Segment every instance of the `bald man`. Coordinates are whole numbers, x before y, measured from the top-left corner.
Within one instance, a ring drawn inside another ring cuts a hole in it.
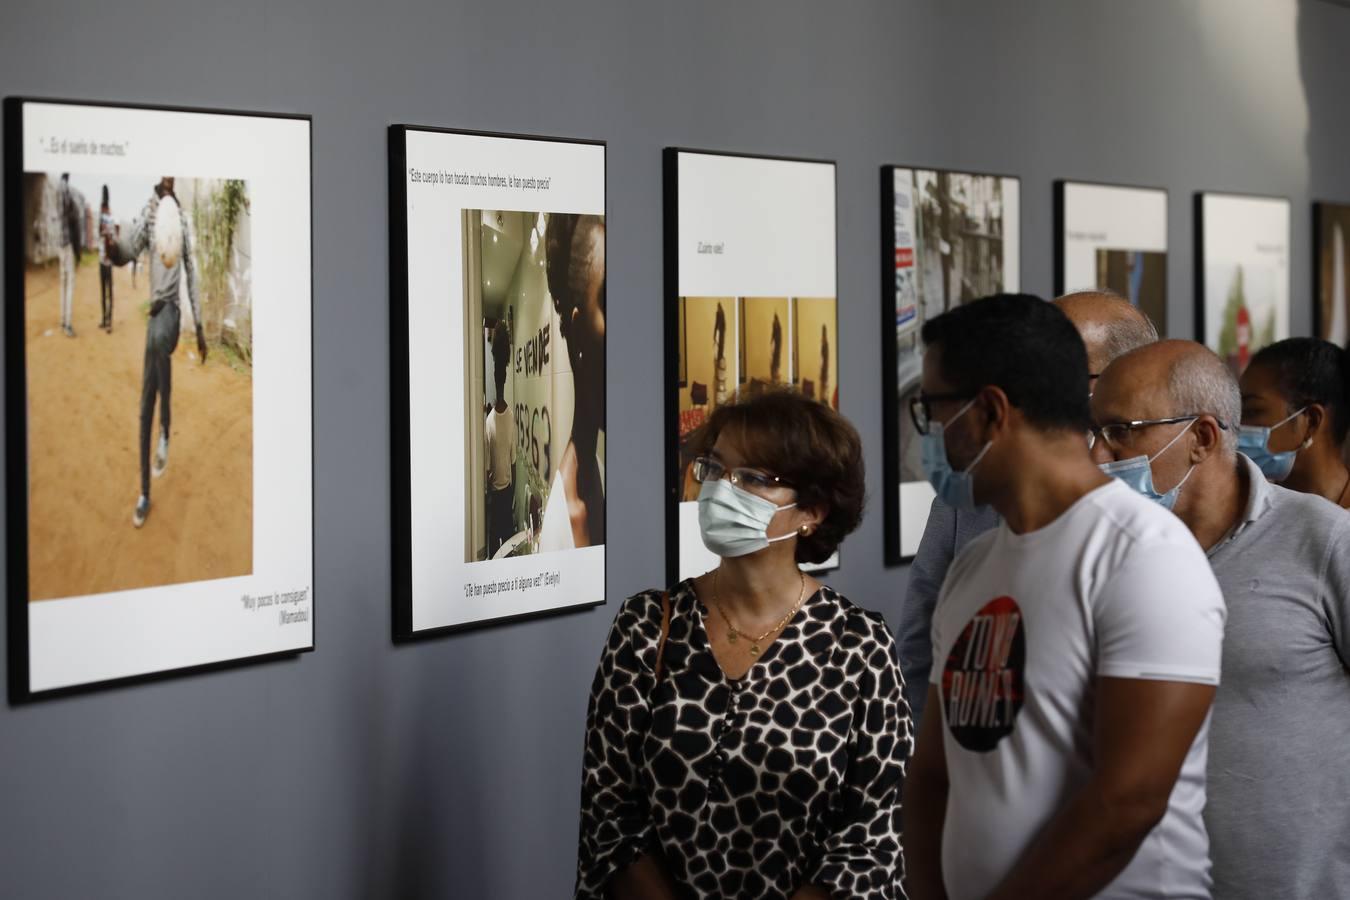
[[[916,722],[921,722],[932,659],[931,624],[938,595],[952,561],[967,544],[999,523],[998,516],[989,506],[970,511],[957,511],[939,499],[935,499],[910,573],[907,595],[901,612],[898,634],[906,694]],[[1085,291],[1065,295],[1053,301],[1075,326],[1087,347],[1090,389],[1110,361],[1136,348],[1158,340],[1158,333],[1147,317],[1122,296],[1107,291]]]
[[[1350,898],[1350,769],[1344,758],[1350,734],[1350,516],[1326,499],[1268,484],[1257,465],[1237,452],[1237,427],[1241,414],[1240,390],[1228,367],[1207,348],[1191,342],[1167,341],[1127,353],[1105,369],[1093,397],[1094,457],[1142,494],[1172,508],[1206,552],[1228,606],[1220,686],[1212,709],[1205,818],[1210,837],[1216,898],[1227,900]]]

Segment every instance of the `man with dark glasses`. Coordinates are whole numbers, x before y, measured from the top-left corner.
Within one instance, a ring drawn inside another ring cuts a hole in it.
[[[900,616],[898,632],[902,668],[906,682],[906,693],[916,721],[921,721],[931,663],[931,624],[933,611],[943,581],[954,558],[970,541],[997,525],[998,515],[989,507],[958,511],[940,498],[933,502],[918,552],[911,567],[907,594]],[[1066,295],[1053,302],[1071,321],[1083,339],[1089,359],[1089,389],[1109,363],[1122,354],[1159,339],[1150,319],[1123,297],[1110,292],[1085,291]],[[957,407],[948,405],[940,398],[919,396],[915,398],[909,413],[915,423],[932,420],[936,416],[952,416]]]
[[[910,900],[1018,900],[1031,897],[1162,898],[1189,900],[1210,896],[1209,854],[1203,819],[1208,712],[1218,683],[1224,619],[1223,597],[1199,545],[1177,518],[1103,473],[1090,456],[1085,436],[1091,425],[1088,358],[1075,327],[1059,309],[1027,295],[1000,295],[957,308],[924,324],[923,393],[927,402],[914,410],[925,430],[924,467],[938,495],[961,510],[985,503],[999,511],[1000,524],[968,545],[951,566],[932,620],[933,663],[924,715],[905,786],[905,842]]]

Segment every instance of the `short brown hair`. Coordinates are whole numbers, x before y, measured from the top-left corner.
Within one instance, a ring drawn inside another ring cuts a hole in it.
[[[722,432],[730,428],[739,428],[745,442],[749,465],[761,467],[791,483],[797,491],[797,503],[801,508],[823,510],[824,518],[812,534],[798,538],[795,555],[799,563],[822,563],[833,555],[844,538],[860,525],[865,503],[865,468],[860,437],[854,426],[836,411],[793,390],[773,390],[718,407],[696,437],[691,448],[696,455],[709,452]]]

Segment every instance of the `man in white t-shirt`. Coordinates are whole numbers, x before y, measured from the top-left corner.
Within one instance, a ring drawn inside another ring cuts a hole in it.
[[[924,467],[940,497],[957,509],[988,503],[1000,513],[1001,525],[974,541],[952,564],[933,618],[933,669],[928,700],[906,783],[905,838],[910,900],[1021,900],[1025,898],[1209,898],[1210,888],[1208,843],[1203,820],[1208,713],[1219,677],[1225,611],[1220,590],[1198,544],[1178,518],[1102,472],[1091,460],[1085,438],[1090,424],[1087,356],[1080,336],[1059,309],[1027,295],[1001,295],[957,308],[926,323],[922,390],[911,411],[924,442]]]
[[[494,329],[491,342],[494,367],[494,382],[496,390],[496,401],[488,413],[485,424],[486,455],[488,466],[486,474],[488,484],[487,503],[488,538],[487,545],[487,556],[492,559],[503,544],[515,534],[513,509],[514,491],[513,479],[517,440],[512,413],[505,397],[505,383],[511,352],[509,332],[505,323],[498,323]]]

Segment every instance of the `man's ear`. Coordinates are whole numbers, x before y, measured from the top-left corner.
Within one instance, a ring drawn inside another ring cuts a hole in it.
[[[998,386],[991,385],[983,387],[977,395],[976,406],[985,416],[988,430],[988,440],[994,440],[1004,435],[1009,427],[1009,421],[1012,411],[1012,406],[1005,392]]]
[[[1218,452],[1222,449],[1225,430],[1221,428],[1217,419],[1209,415],[1205,415],[1197,419],[1190,429],[1195,436],[1190,455],[1192,464],[1199,464]],[[1232,428],[1237,426],[1228,426]]]

